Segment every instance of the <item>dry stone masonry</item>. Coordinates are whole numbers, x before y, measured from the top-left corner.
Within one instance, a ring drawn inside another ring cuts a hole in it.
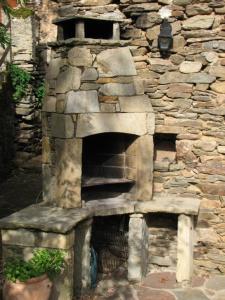
[[[0,222],[4,230],[19,228],[34,229],[38,232],[45,231],[66,234],[75,228],[74,256],[80,262],[78,275],[74,277],[75,294],[81,294],[90,284],[90,255],[89,248],[93,243],[93,227],[104,218],[106,225],[111,222],[111,217],[121,216],[120,227],[126,228],[124,236],[128,277],[132,281],[140,281],[149,270],[176,270],[177,282],[189,281],[193,274],[204,275],[211,273],[219,274],[225,272],[225,248],[224,244],[225,204],[225,157],[225,127],[224,123],[225,109],[225,18],[225,0],[160,0],[156,1],[132,0],[84,0],[70,1],[57,1],[57,16],[52,25],[48,24],[46,31],[51,27],[57,30],[57,38],[43,48],[42,57],[47,57],[48,67],[46,74],[47,94],[42,110],[43,138],[43,192],[44,202],[40,208],[30,207]],[[158,37],[162,21],[161,12],[164,7],[171,15],[168,20],[172,27],[173,46],[167,58],[162,58],[158,48]],[[45,225],[38,224],[34,209],[39,217],[55,210],[59,213],[57,221],[47,220]],[[106,232],[101,228],[100,241],[108,233],[115,237],[116,231]],[[62,220],[67,224],[67,232],[60,227]],[[77,211],[85,213],[77,222]],[[33,214],[33,218],[24,217]]]

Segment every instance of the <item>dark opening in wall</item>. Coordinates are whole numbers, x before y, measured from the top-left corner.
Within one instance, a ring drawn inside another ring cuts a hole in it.
[[[76,37],[75,36],[75,25],[73,20],[67,20],[69,21],[64,21],[62,25],[61,25],[59,29],[60,31],[59,36],[60,41],[61,39],[64,40],[72,38]]]
[[[102,274],[109,275],[114,272],[119,268],[123,268],[126,277],[127,270],[128,248],[128,237],[129,215],[115,215],[113,216],[99,217],[95,217],[93,221],[91,242],[91,246],[97,254],[97,271],[98,275]]]
[[[85,23],[85,38],[102,39],[112,39],[113,37],[113,22],[104,21],[100,20],[86,20]]]
[[[172,161],[176,160],[176,134],[172,134],[157,133],[154,137],[154,161]]]

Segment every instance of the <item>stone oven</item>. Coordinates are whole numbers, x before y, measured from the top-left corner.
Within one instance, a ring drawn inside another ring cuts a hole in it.
[[[46,159],[44,166],[45,201],[54,203],[58,206],[67,208],[82,207],[82,200],[95,200],[97,192],[102,191],[100,198],[110,198],[109,193],[104,194],[103,190],[108,191],[113,190],[115,194],[126,194],[124,199],[146,201],[151,199],[152,195],[153,137],[155,124],[153,110],[148,96],[144,94],[143,82],[138,76],[132,56],[127,41],[119,40],[119,23],[124,21],[102,18],[74,17],[55,20],[58,27],[58,42],[52,45],[52,57],[47,75],[49,85],[48,94],[43,108],[44,130],[44,148]],[[99,24],[106,24],[104,33],[108,30],[112,33],[101,38],[90,30],[90,23],[98,31]],[[91,190],[95,191],[91,197]]]

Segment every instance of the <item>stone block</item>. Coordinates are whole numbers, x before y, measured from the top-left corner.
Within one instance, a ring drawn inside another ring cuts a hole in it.
[[[93,81],[98,79],[99,75],[96,69],[94,68],[85,68],[83,72],[81,77],[81,81]]]
[[[91,53],[89,49],[82,47],[74,47],[68,51],[68,60],[70,65],[75,66],[79,66],[90,67],[92,66],[93,58]]]
[[[48,80],[56,79],[58,76],[60,69],[60,68],[63,64],[63,60],[60,58],[55,58],[51,60],[48,67],[46,77],[47,81]]]
[[[218,93],[225,94],[225,86],[224,82],[220,81],[222,82],[217,81],[210,86],[211,90],[212,90]]]
[[[81,183],[82,161],[82,139],[69,139],[61,140],[57,139],[55,147],[56,147],[56,168],[55,172],[57,188],[56,195],[56,202],[57,206],[65,208],[70,208],[81,207]]]
[[[211,83],[215,81],[216,79],[216,77],[207,73],[202,72],[198,73],[188,74],[183,74],[179,72],[167,72],[160,77],[160,84],[177,83]]]
[[[104,77],[125,76],[133,76],[137,74],[132,56],[131,55],[129,48],[125,47],[126,48],[108,49],[101,52],[97,56],[97,64],[100,77]]]
[[[180,215],[178,218],[178,231],[177,260],[177,271],[176,275],[178,283],[179,282],[185,281],[189,281],[192,279],[193,271],[193,233],[194,227],[193,218],[192,216],[184,215]]]
[[[74,280],[74,295],[79,298],[91,287],[91,242],[92,222],[92,218],[82,222],[78,224],[75,229],[75,244],[74,251],[75,255],[74,264],[75,273]]]
[[[142,95],[144,94],[144,90],[143,81],[141,80],[136,80],[132,83],[125,84],[117,83],[112,83],[104,84],[99,90],[103,95],[112,96],[127,96]]]
[[[56,93],[65,93],[71,90],[78,90],[80,86],[81,80],[81,70],[78,68],[69,66],[68,68],[61,72],[57,78],[56,85],[56,90],[55,88]]]
[[[147,133],[147,126],[146,117],[147,117],[145,113],[100,113],[102,114],[96,113],[90,113],[86,114],[81,114],[78,116],[76,136],[81,138],[87,136],[100,133],[111,132],[115,132],[128,133],[138,135],[143,135]]]
[[[71,91],[67,93],[66,98],[65,113],[78,113],[95,112],[99,112],[100,110],[99,108],[98,95],[97,91],[93,90],[89,91],[76,91],[78,92]]]
[[[187,30],[204,29],[210,29],[212,26],[215,18],[214,16],[202,15],[197,15],[199,16],[195,16],[188,19],[183,22],[183,29]]]
[[[2,241],[3,245],[22,246],[37,247],[46,248],[65,249],[63,250],[69,249],[73,246],[74,242],[74,231],[72,231],[66,234],[53,233],[49,232],[37,231],[33,231],[20,228],[22,229],[10,230],[3,230],[1,231],[2,235]]]
[[[153,137],[150,135],[145,135],[140,137],[136,140],[137,146],[137,174],[136,189],[136,193],[134,197],[135,200],[142,201],[147,201],[151,200],[152,196],[153,173],[153,151],[154,153]]]
[[[51,150],[51,146],[49,137],[44,137],[43,135],[42,140],[42,163],[44,164],[48,164],[52,162]]]
[[[129,226],[128,247],[128,280],[132,282],[140,282],[147,272],[148,265],[149,245],[149,234],[147,226],[146,221],[142,214],[130,214]]]
[[[142,95],[144,96],[139,96],[123,97],[119,97],[119,101],[121,112],[153,112],[153,110],[149,97],[146,95]]]
[[[52,113],[56,112],[56,97],[52,96],[49,96],[45,98],[44,101],[42,108],[42,111],[47,112],[54,112]]]
[[[181,63],[180,68],[180,72],[185,73],[196,73],[200,71],[202,67],[202,63],[200,62],[193,62],[189,61],[185,61]]]
[[[70,115],[56,114],[52,114],[51,121],[52,136],[58,138],[72,138],[74,135],[74,124],[71,116]]]

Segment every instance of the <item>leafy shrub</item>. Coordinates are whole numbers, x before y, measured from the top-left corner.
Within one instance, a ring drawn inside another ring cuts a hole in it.
[[[13,94],[13,98],[15,102],[19,102],[22,98],[26,96],[28,92],[29,85],[31,81],[32,77],[30,73],[29,73],[25,70],[14,64],[9,64],[8,66],[9,74],[11,79],[14,92]]]
[[[57,250],[39,249],[34,251],[33,257],[27,262],[23,260],[15,259],[8,259],[4,266],[4,277],[9,281],[15,282],[18,281],[24,282],[32,278],[40,276],[46,273],[51,279],[55,276],[60,273],[63,268],[64,264],[64,252]]]

